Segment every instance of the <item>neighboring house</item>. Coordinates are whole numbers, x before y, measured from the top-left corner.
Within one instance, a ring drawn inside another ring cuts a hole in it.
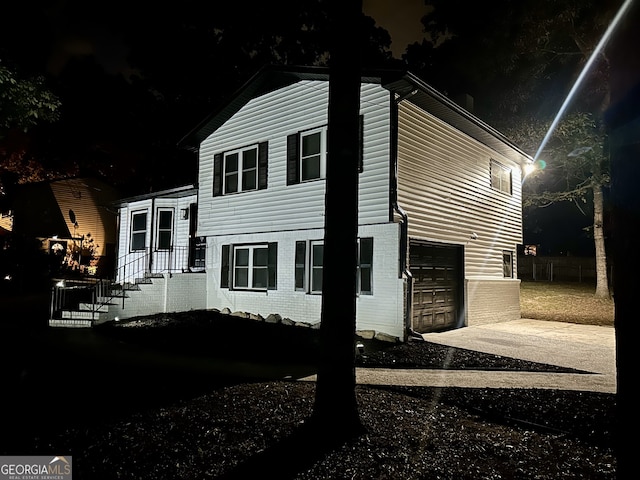
[[[13,200],[13,226],[12,233],[16,241],[26,241],[34,239],[40,242],[40,248],[50,254],[51,275],[55,276],[70,273],[94,276],[108,276],[112,274],[115,251],[116,229],[116,217],[114,211],[110,209],[110,204],[119,197],[118,191],[104,182],[93,178],[70,178],[66,179],[21,185],[15,192]]]
[[[399,71],[370,72],[362,76],[359,193],[357,330],[372,330],[407,339],[410,334],[520,318],[519,281],[516,277],[516,248],[522,241],[521,185],[524,166],[532,159],[498,132],[411,74]],[[278,314],[298,322],[318,323],[321,315],[325,180],[327,149],[328,70],[321,68],[268,68],[258,73],[222,107],[181,140],[180,145],[198,154],[199,168],[197,190],[185,186],[185,197],[171,198],[169,192],[120,202],[119,256],[155,251],[159,245],[188,245],[187,238],[204,245],[204,274],[191,274],[189,261],[184,275],[163,273],[164,289],[163,312],[176,305],[169,297],[179,295],[183,311],[201,306],[263,315]],[[169,241],[159,224],[171,217],[174,226],[184,224]],[[173,295],[166,282],[177,277],[188,279]],[[190,209],[196,200],[197,216]],[[181,216],[189,211],[189,223]]]

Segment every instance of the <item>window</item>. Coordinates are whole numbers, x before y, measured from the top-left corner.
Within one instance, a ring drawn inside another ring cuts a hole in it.
[[[224,155],[224,194],[248,191],[257,189],[258,163],[258,147],[254,146],[243,150],[226,153]]]
[[[131,221],[131,251],[137,251],[144,250],[146,246],[147,212],[142,212],[140,213],[133,213]]]
[[[491,186],[495,189],[511,195],[512,191],[512,174],[511,169],[491,159],[490,167],[491,173]]]
[[[233,289],[244,290],[264,290],[276,288],[277,259],[277,243],[242,245],[223,245],[222,250],[221,275],[221,287],[228,288],[231,284]]]
[[[301,134],[301,163],[300,167],[301,175],[301,181],[315,180],[325,177],[326,170],[325,151],[325,145],[323,131],[322,129],[313,132]]]
[[[506,278],[514,278],[513,271],[513,252],[509,251],[504,251],[502,256],[503,260],[503,276]]]
[[[258,144],[214,155],[214,174],[213,195],[216,196],[265,189],[267,188],[268,142]]]
[[[323,270],[324,250],[322,241],[313,241],[309,242],[309,246],[310,253],[307,259],[307,241],[297,241],[295,252],[295,291],[305,291],[311,293],[321,293],[323,282]],[[361,238],[358,242],[357,289],[359,295],[372,295],[373,238]]]
[[[325,178],[326,174],[327,143],[328,131],[325,126],[290,134],[287,138],[287,185],[291,185],[314,180]],[[362,173],[364,169],[364,116],[359,115],[358,172]]]
[[[173,210],[159,210],[158,213],[157,242],[157,248],[160,250],[169,250],[172,246],[173,220]]]
[[[358,292],[361,294],[372,295],[372,274],[373,252],[373,238],[361,238],[358,244],[359,248],[358,257],[359,255],[358,272]]]
[[[238,246],[234,248],[234,280],[233,285],[235,289],[266,289],[268,276],[268,246]]]
[[[287,184],[293,184],[325,178],[326,172],[326,127],[321,127],[311,130],[309,130],[290,135],[287,139]]]
[[[297,241],[295,249],[295,291],[306,291],[305,273],[306,269],[306,241]]]
[[[319,241],[311,242],[311,270],[310,293],[322,293],[323,271],[323,243]]]

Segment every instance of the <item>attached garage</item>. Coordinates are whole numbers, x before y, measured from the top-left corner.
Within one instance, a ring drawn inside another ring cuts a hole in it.
[[[410,269],[413,276],[412,321],[412,330],[418,333],[424,333],[461,327],[464,323],[464,278],[463,259],[464,251],[463,246],[431,243],[417,240],[411,240],[409,249]]]

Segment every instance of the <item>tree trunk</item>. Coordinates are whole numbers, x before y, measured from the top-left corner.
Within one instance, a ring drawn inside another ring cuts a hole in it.
[[[611,69],[611,105],[606,115],[611,157],[611,185],[613,260],[613,289],[615,305],[616,365],[617,377],[615,443],[616,441],[616,479],[637,478],[637,450],[634,442],[629,440],[635,438],[638,412],[636,390],[637,382],[636,362],[637,338],[635,334],[638,315],[638,293],[640,289],[640,251],[637,245],[637,231],[640,224],[640,196],[637,191],[640,180],[640,135],[640,59],[634,46],[640,44],[640,5],[637,1],[627,13],[608,47]]]
[[[320,333],[321,341],[321,355],[317,378],[315,403],[312,421],[323,430],[329,430],[334,437],[352,436],[362,433],[355,392],[355,328],[358,214],[358,187],[360,74],[357,26],[361,23],[361,2],[336,2],[331,2],[332,37],[333,41],[329,67],[328,148],[326,175],[325,218],[322,310]]]
[[[608,281],[607,264],[603,226],[603,194],[601,184],[593,185],[594,225],[595,259],[596,263],[596,287],[595,296],[601,298],[609,298],[610,294]]]

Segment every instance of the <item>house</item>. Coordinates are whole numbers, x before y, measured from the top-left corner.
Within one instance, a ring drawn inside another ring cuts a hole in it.
[[[359,192],[357,330],[372,330],[405,339],[412,334],[520,318],[519,289],[515,251],[522,240],[521,187],[524,166],[532,159],[500,133],[407,71],[382,71],[363,74],[361,89],[361,154]],[[249,312],[261,315],[278,314],[298,322],[319,323],[321,307],[327,117],[329,77],[325,68],[272,67],[260,71],[223,106],[181,139],[180,145],[193,151],[199,162],[197,192],[190,193],[189,202],[197,198],[197,216],[190,213],[190,230],[183,229],[180,242],[187,246],[187,238],[198,238],[205,275],[183,270],[192,289],[179,288],[183,309],[202,304],[201,295],[205,295],[204,307]],[[166,195],[121,203],[119,245],[129,254],[160,241],[162,233],[150,218],[160,219]],[[172,218],[174,222],[187,207],[176,204]]]
[[[110,274],[112,270],[115,252],[116,226],[116,217],[114,211],[110,210],[110,204],[120,196],[117,190],[103,181],[93,178],[68,178],[52,181],[46,181],[22,185],[16,189],[12,203],[12,235],[16,241],[37,241],[41,250],[49,255],[51,276],[63,276],[67,274],[98,276]]]

